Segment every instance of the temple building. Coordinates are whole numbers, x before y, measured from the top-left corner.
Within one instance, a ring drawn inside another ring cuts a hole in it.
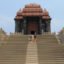
[[[44,32],[50,32],[51,31],[50,27],[50,23],[51,19],[47,10],[45,9],[43,9],[39,6],[41,5],[33,4],[27,4],[29,5],[25,5],[25,6],[22,10],[20,9],[17,13],[15,19],[14,17],[15,21],[15,32],[19,32],[27,35],[28,34],[42,34]]]

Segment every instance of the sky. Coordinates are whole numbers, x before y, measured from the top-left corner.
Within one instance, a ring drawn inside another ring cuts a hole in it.
[[[16,15],[17,11],[21,8],[21,9],[24,8],[24,7],[26,4],[35,3],[40,5],[43,9],[46,8],[49,13],[50,17],[52,18],[51,23],[51,30],[52,32],[56,32],[56,33],[60,31],[64,26],[64,0],[0,0],[0,28],[2,28],[5,32],[10,33],[10,32],[14,33],[15,29],[15,25],[14,18]]]

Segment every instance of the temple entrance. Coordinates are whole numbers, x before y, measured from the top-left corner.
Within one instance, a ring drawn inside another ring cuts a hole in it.
[[[34,36],[35,32],[36,31],[31,31],[31,35],[32,33]]]
[[[33,35],[37,33],[38,31],[38,26],[37,22],[32,22],[32,21],[28,23],[28,32],[29,34],[33,34]]]

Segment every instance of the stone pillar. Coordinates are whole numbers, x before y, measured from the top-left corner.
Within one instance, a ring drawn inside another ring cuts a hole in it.
[[[46,23],[42,22],[42,33],[45,32],[45,24]]]
[[[18,21],[15,21],[15,32],[21,32],[21,25],[20,20],[16,20]]]
[[[25,18],[23,24],[24,34],[27,34],[27,28],[26,24],[26,20]]]
[[[21,20],[21,33],[23,29],[23,20]]]
[[[39,29],[39,33],[42,34],[42,21],[41,18],[39,22],[40,28]]]
[[[46,32],[51,32],[50,23],[50,21],[46,21]]]

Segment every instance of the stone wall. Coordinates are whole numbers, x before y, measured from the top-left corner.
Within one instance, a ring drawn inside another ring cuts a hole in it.
[[[64,28],[59,32],[58,36],[62,44],[63,42],[64,44]]]

